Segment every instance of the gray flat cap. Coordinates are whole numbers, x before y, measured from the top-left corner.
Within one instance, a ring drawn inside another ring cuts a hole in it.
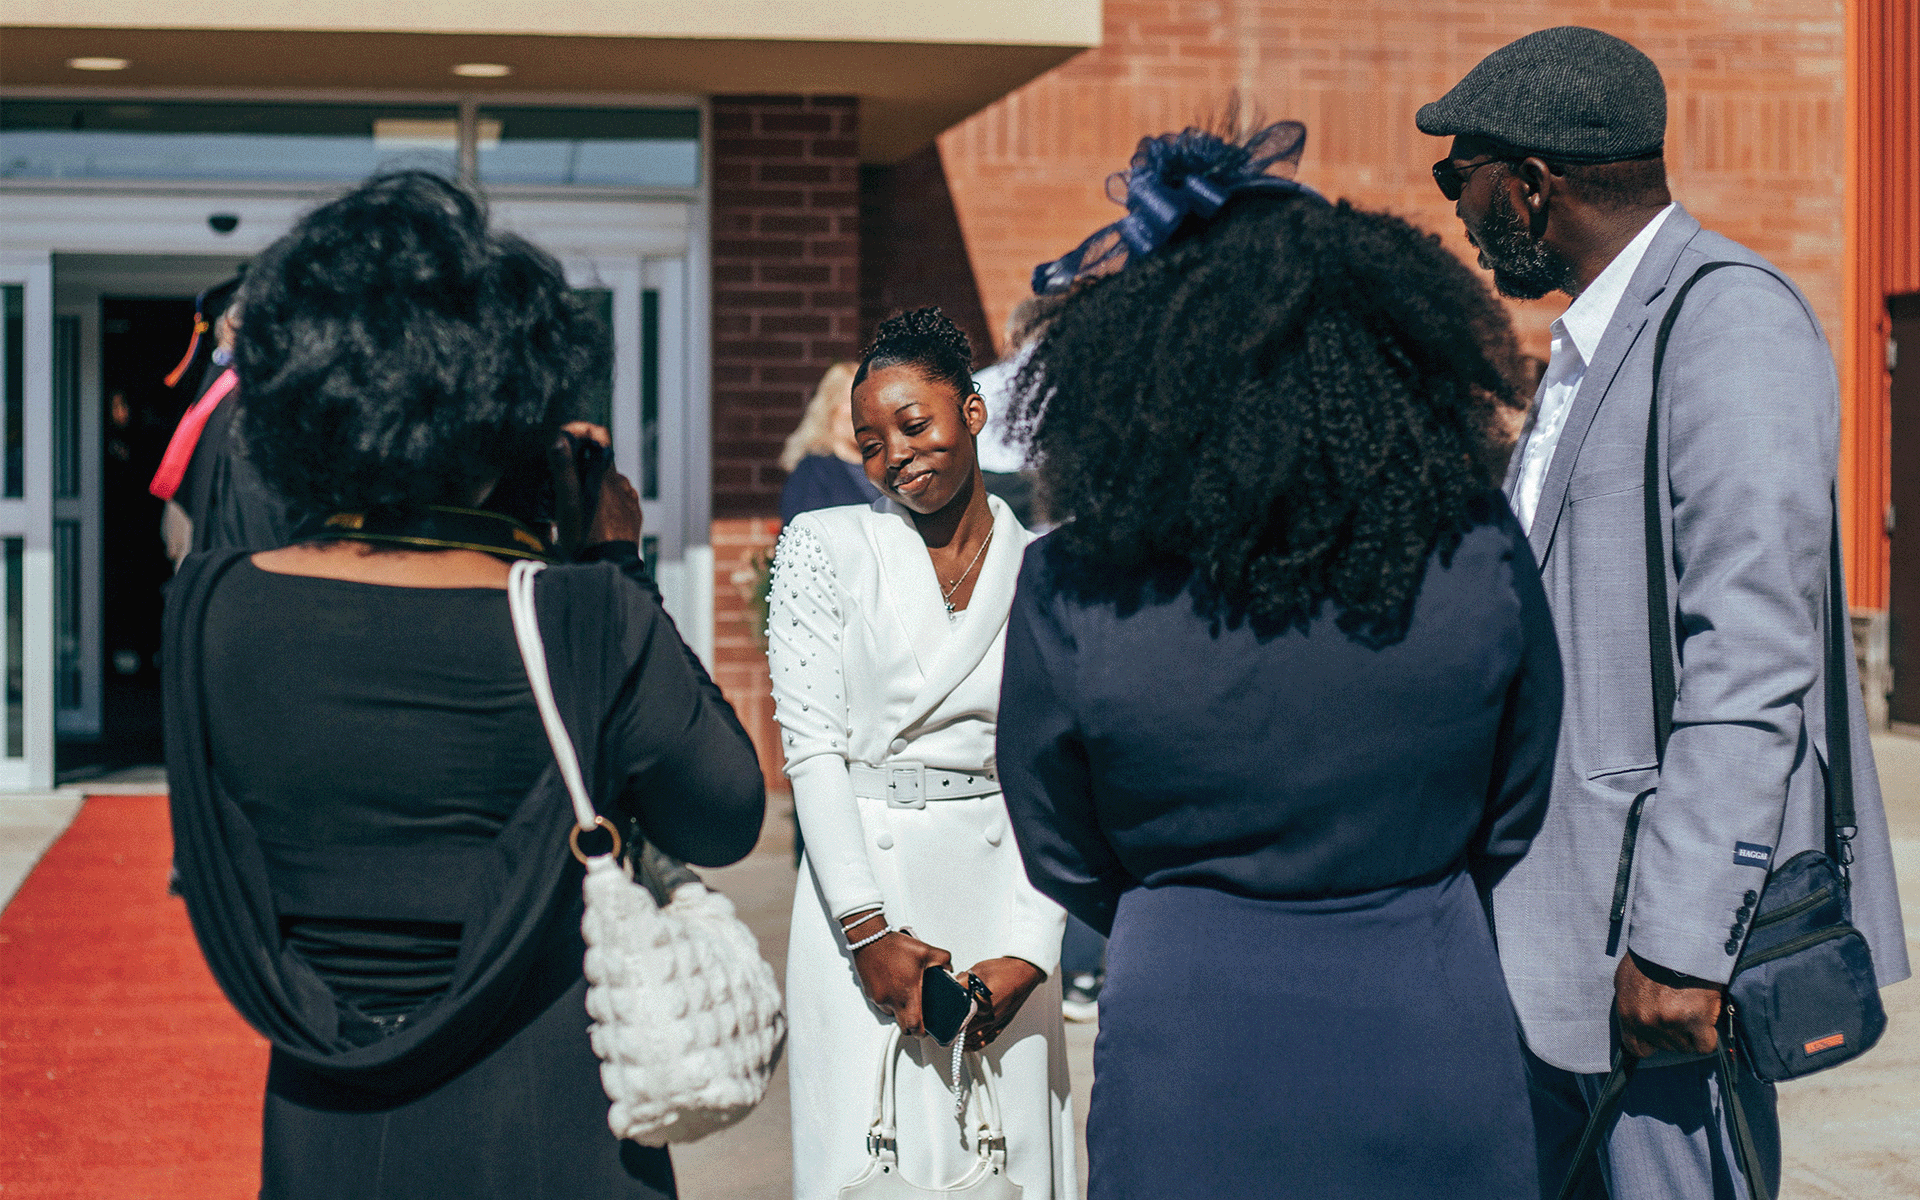
[[[1624,40],[1591,28],[1564,26],[1531,33],[1488,55],[1442,98],[1419,108],[1415,124],[1424,133],[1441,136],[1475,135],[1545,156],[1581,163],[1609,162],[1649,155],[1663,148],[1667,94],[1658,68],[1645,54]]]

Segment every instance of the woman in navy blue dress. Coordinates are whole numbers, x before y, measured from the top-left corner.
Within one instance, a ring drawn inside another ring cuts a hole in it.
[[[1048,501],[1067,523],[1029,548],[1009,626],[997,754],[1012,824],[1033,882],[1095,928],[1111,933],[1088,1127],[1093,1200],[1537,1198],[1538,1186],[1519,1038],[1481,898],[1526,851],[1543,815],[1560,714],[1561,674],[1553,630],[1528,545],[1487,474],[1495,407],[1512,401],[1513,340],[1498,302],[1433,238],[1395,218],[1331,204],[1276,174],[1305,132],[1286,124],[1234,145],[1195,131],[1143,142],[1127,180],[1135,223],[1035,272],[1038,288],[1075,289],[1020,382]]]

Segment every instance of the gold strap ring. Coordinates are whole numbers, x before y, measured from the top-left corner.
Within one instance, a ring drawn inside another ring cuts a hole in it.
[[[611,823],[603,816],[596,815],[594,825],[607,831],[612,840],[612,847],[608,854],[617,859],[621,852],[623,843],[619,833]],[[588,862],[588,856],[582,852],[578,839],[585,828],[576,824],[572,829],[569,836],[569,846],[574,857],[585,866]]]

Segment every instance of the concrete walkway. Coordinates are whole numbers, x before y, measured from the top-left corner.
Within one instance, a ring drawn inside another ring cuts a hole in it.
[[[1891,1024],[1882,1044],[1859,1062],[1780,1088],[1786,1175],[1781,1200],[1913,1200],[1920,1197],[1920,983],[1909,981],[1884,990]],[[738,1128],[674,1152],[684,1200],[780,1200],[790,1193],[787,1089],[783,1073],[775,1079],[766,1103]],[[794,885],[789,820],[784,809],[769,814],[766,834],[753,856],[732,867],[703,874],[732,898],[778,972],[784,973],[787,926]],[[10,899],[32,865],[71,821],[84,792],[165,790],[163,782],[144,778],[103,781],[42,796],[0,798],[0,903]],[[1911,951],[1920,956],[1920,739],[1889,735],[1874,740],[1887,799]],[[1091,1083],[1093,1026],[1068,1025],[1068,1045],[1077,1115],[1084,1133],[1085,1098]],[[858,1086],[867,1087],[865,1066],[857,1068]]]
[[[1857,1061],[1779,1088],[1784,1170],[1781,1200],[1909,1200],[1920,1195],[1920,982],[1910,979],[1881,991],[1890,1022],[1881,1044]],[[1910,955],[1920,962],[1920,739],[1889,735],[1873,739],[1886,802]]]

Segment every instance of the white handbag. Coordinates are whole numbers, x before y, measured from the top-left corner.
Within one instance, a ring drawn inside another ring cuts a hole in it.
[[[897,1155],[896,1068],[901,1049],[901,1034],[897,1025],[892,1027],[880,1063],[873,1120],[866,1138],[869,1161],[860,1174],[839,1189],[838,1200],[937,1200],[960,1197],[970,1200],[1021,1200],[1024,1189],[1009,1178],[1006,1167],[1006,1145],[991,1072],[979,1064],[976,1055],[966,1055],[975,1083],[969,1099],[979,1099],[980,1117],[972,1131],[978,1157],[962,1177],[942,1187],[926,1187],[906,1181],[901,1172]]]
[[[542,564],[522,560],[510,572],[508,598],[514,631],[533,692],[578,821],[571,848],[584,865],[586,1010],[594,1022],[588,1034],[611,1105],[607,1122],[616,1136],[652,1146],[692,1141],[738,1122],[763,1099],[784,1044],[786,1025],[775,974],[759,953],[757,941],[726,898],[696,881],[681,882],[663,908],[621,863],[619,834],[596,812],[586,791],[574,747],[554,699],[534,604],[534,580]],[[598,826],[614,836],[610,853],[588,857],[579,849],[579,833]]]

